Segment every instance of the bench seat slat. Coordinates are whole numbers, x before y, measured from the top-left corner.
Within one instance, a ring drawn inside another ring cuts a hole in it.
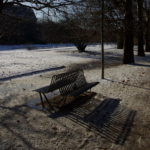
[[[88,90],[98,84],[100,83],[98,82],[90,82],[92,83],[88,83],[84,86],[80,88],[75,91],[72,92],[67,95],[68,96],[72,96],[76,97],[83,93],[84,92]]]
[[[58,89],[56,86],[51,85],[49,86],[49,85],[35,90],[34,91],[41,93],[47,93],[52,92]]]
[[[34,91],[41,93],[47,93],[49,89],[49,85],[35,90]]]

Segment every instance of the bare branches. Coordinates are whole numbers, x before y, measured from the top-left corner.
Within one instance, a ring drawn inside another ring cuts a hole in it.
[[[60,1],[52,0],[44,0],[46,1],[40,0],[14,0],[10,1],[6,0],[7,1],[0,0],[0,13],[2,13],[2,10],[5,6],[10,5],[19,5],[24,7],[28,7],[36,10],[41,10],[45,8],[55,9],[57,11],[61,11],[61,9],[70,5],[77,4],[83,1],[84,0],[64,0]]]

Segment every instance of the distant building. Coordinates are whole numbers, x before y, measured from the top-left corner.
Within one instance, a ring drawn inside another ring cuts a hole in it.
[[[17,5],[6,5],[3,10],[2,12],[5,14],[15,17],[30,19],[36,21],[37,19],[34,12],[32,8],[25,7]]]
[[[36,43],[38,39],[38,32],[36,24],[37,20],[37,19],[33,10],[33,9],[27,7],[23,7],[18,5],[8,5],[3,8],[2,13],[7,15],[8,16],[2,15],[0,17],[0,25],[0,44],[25,44]],[[17,20],[20,19],[19,21]],[[13,29],[13,33],[12,31]]]

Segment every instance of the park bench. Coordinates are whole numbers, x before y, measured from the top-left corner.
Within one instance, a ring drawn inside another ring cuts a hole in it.
[[[42,97],[42,93],[51,108],[55,111],[54,109],[48,100],[48,99],[45,94],[52,92],[58,89],[60,93],[63,97],[59,103],[58,102],[57,108],[61,102],[64,101],[63,105],[64,105],[66,100],[67,96],[71,96],[76,97],[90,89],[98,84],[99,84],[99,82],[95,82],[87,83],[85,78],[84,73],[82,69],[78,69],[78,70],[71,71],[64,73],[59,74],[52,77],[51,84],[47,86],[34,90],[35,91],[39,93],[41,101],[43,108],[45,108]]]

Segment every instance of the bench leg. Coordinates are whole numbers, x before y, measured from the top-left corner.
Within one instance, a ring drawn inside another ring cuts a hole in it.
[[[40,95],[40,97],[42,105],[43,108],[41,109],[45,108],[42,97],[41,93],[39,93]]]
[[[62,100],[63,102],[64,96],[60,101],[57,106],[58,109],[60,107],[58,107],[61,102]]]
[[[64,103],[65,103],[67,95],[66,97],[65,95],[59,103],[58,102],[57,108],[60,108],[58,107],[60,104],[64,99]],[[64,104],[62,105],[64,106]]]
[[[64,106],[67,96],[65,96],[63,106]]]
[[[55,111],[55,110],[51,105],[46,96],[44,93],[42,93],[44,96],[50,107]]]

